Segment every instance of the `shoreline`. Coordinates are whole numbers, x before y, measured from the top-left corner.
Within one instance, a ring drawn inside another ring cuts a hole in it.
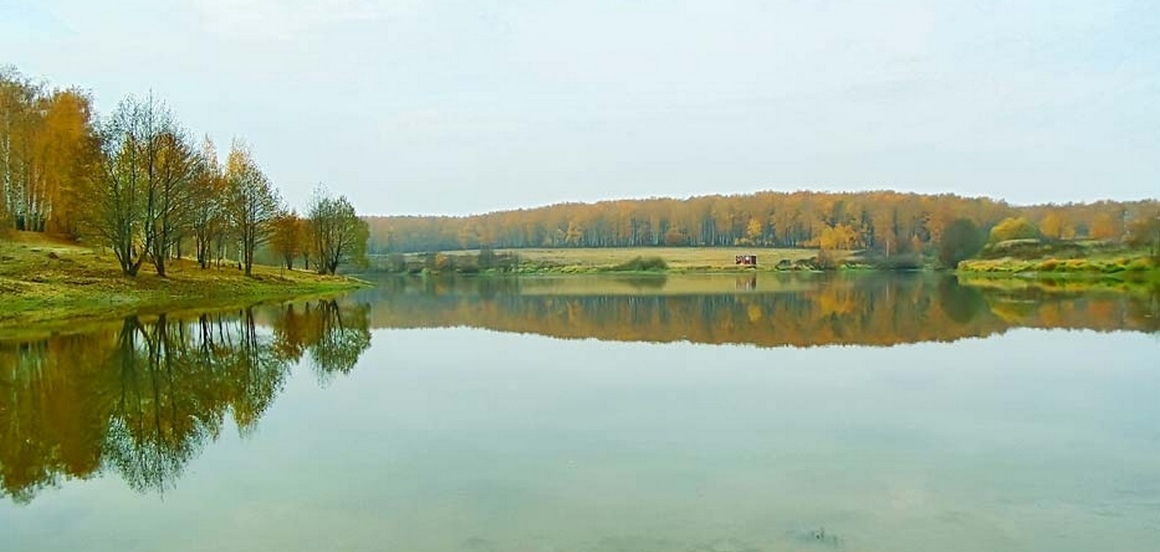
[[[902,254],[889,257],[863,250],[837,250],[722,247],[636,247],[632,248],[543,248],[453,251],[420,253],[397,253],[373,257],[368,274],[453,275],[596,275],[725,274],[740,275],[757,273],[778,274],[846,272],[888,272],[943,271],[959,274],[989,274],[1021,278],[1034,277],[1115,278],[1133,281],[1160,281],[1160,260],[1143,251],[1119,248],[1092,250],[1090,255],[1062,258],[1046,255],[1024,258],[1007,257],[966,259],[952,269],[939,267],[933,255]],[[757,255],[758,266],[734,265],[734,257]]]
[[[203,308],[208,310],[336,295],[368,286],[368,282],[345,276],[325,276],[305,271],[255,265],[253,277],[245,276],[235,268],[201,268],[191,259],[170,260],[168,275],[162,278],[144,266],[136,277],[123,277],[119,267],[106,251],[65,242],[37,239],[32,241],[0,241],[0,339],[32,333],[61,333],[88,324],[136,314],[153,314]]]
[[[439,271],[400,272],[375,271],[359,273],[363,276],[377,278],[479,278],[568,277],[574,276],[587,277],[658,277],[691,275],[696,276],[803,275],[825,275],[848,274],[852,275],[895,274],[940,274],[953,275],[962,279],[1055,282],[1095,283],[1106,282],[1116,282],[1134,285],[1160,285],[1160,269],[1115,272],[1067,271],[1044,272],[1028,271],[991,271],[960,269],[944,269],[927,266],[918,268],[897,268],[866,266],[847,266],[826,269],[728,268],[711,267],[703,268],[691,268],[687,267],[652,270],[623,270],[577,266],[558,267],[503,271],[493,270],[473,272]]]
[[[333,282],[278,284],[260,283],[258,289],[248,289],[236,294],[231,286],[211,286],[196,294],[170,294],[160,295],[155,290],[124,294],[111,298],[98,294],[78,293],[71,296],[54,300],[54,304],[46,307],[40,298],[0,297],[0,339],[10,339],[30,335],[73,333],[91,325],[136,315],[144,316],[195,311],[216,311],[267,304],[335,297],[371,285],[365,281],[341,277]]]
[[[308,271],[256,265],[253,277],[247,277],[231,266],[202,269],[189,259],[172,260],[167,278],[159,277],[146,267],[134,278],[124,277],[110,254],[100,249],[49,239],[0,241],[0,339],[21,335],[68,332],[76,327],[136,314],[210,310],[332,296],[374,285],[351,276],[324,276]],[[858,257],[854,251],[842,252],[835,266],[820,266],[817,250],[755,250],[771,263],[755,266],[735,266],[722,261],[737,252],[738,248],[673,248],[657,250],[626,249],[540,250],[540,257],[525,256],[505,267],[482,269],[464,262],[476,258],[468,252],[439,254],[451,259],[444,267],[402,271],[373,270],[362,273],[367,277],[400,277],[423,278],[468,277],[488,278],[597,276],[648,278],[685,275],[713,275],[743,277],[762,275],[896,274],[951,273],[965,282],[1012,286],[1126,288],[1160,288],[1160,265],[1146,257],[1017,260],[1012,258],[963,261],[955,271],[930,266],[882,266]],[[645,257],[639,253],[665,253],[667,258],[656,255]]]

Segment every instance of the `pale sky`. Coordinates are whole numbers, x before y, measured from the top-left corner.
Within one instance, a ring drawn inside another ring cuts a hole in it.
[[[12,64],[28,77],[91,89],[100,113],[109,113],[123,95],[155,92],[193,133],[211,135],[223,151],[235,135],[243,138],[291,204],[301,207],[318,181],[347,196],[363,214],[464,214],[569,201],[800,189],[843,190],[881,189],[990,196],[1018,203],[1159,197],[1160,193],[1160,3],[1155,1],[1021,0],[844,2],[832,1],[473,0],[469,1],[373,0],[0,0],[0,64]]]

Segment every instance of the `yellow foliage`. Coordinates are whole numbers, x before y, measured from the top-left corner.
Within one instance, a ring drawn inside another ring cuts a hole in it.
[[[990,238],[993,243],[1014,239],[1035,238],[1039,236],[1039,230],[1033,223],[1022,217],[1010,217],[1001,221],[993,227],[990,234]]]
[[[822,230],[818,243],[819,247],[824,250],[846,250],[854,248],[858,241],[858,232],[854,230],[851,226],[841,224],[834,226],[828,226]]]

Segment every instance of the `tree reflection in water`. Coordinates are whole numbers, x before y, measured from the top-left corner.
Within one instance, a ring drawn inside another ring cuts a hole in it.
[[[322,382],[352,371],[362,353],[370,347],[369,305],[328,300],[266,309],[251,308],[192,317],[128,317],[115,327],[83,334],[56,336],[34,342],[0,343],[0,492],[18,503],[27,503],[42,489],[60,484],[61,479],[89,477],[107,468],[117,471],[134,490],[162,492],[175,482],[188,462],[209,442],[220,436],[229,415],[240,434],[250,434],[283,387],[291,367],[305,356]],[[257,323],[260,316],[272,316],[267,325]],[[262,325],[273,327],[273,332],[262,331]]]

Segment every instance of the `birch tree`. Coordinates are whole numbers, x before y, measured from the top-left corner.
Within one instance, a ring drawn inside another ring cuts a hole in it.
[[[146,241],[149,245],[149,255],[159,276],[166,276],[166,262],[174,245],[184,230],[189,227],[193,219],[194,178],[198,171],[198,166],[201,161],[184,132],[174,128],[156,137],[154,169],[154,175],[147,188]]]
[[[272,184],[253,159],[252,154],[244,144],[235,140],[227,161],[226,178],[228,190],[228,205],[227,210],[241,246],[242,261],[246,276],[252,275],[253,256],[256,249],[268,240],[272,222],[278,214],[280,201]]]
[[[191,183],[190,230],[193,236],[196,261],[202,269],[208,268],[211,261],[213,247],[219,235],[225,235],[228,231],[228,218],[225,207],[226,185],[224,173],[218,161],[216,149],[212,140],[207,135],[203,141]]]

